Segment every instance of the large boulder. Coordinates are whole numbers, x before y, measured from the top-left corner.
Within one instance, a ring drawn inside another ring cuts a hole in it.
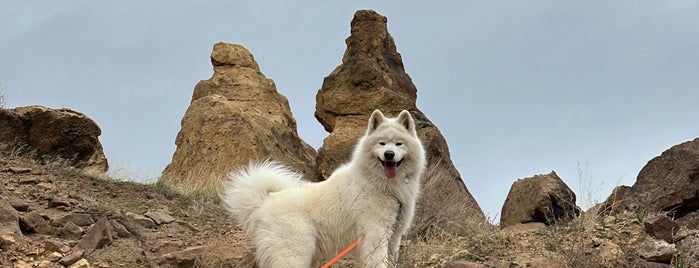
[[[52,109],[37,105],[9,109],[0,109],[0,135],[0,149],[6,154],[32,158],[42,163],[58,161],[83,170],[89,173],[104,173],[108,168],[108,163],[101,144],[98,138],[101,134],[101,130],[97,124],[85,114],[69,109]]]
[[[649,213],[661,212],[668,213],[679,223],[691,228],[699,228],[699,138],[672,147],[648,162],[638,174],[637,181],[620,196],[610,196],[602,209],[615,210],[625,209]]]
[[[184,192],[199,192],[216,194],[221,189],[224,175],[234,169],[247,164],[252,160],[262,160],[269,158],[280,161],[303,173],[311,180],[317,180],[315,169],[315,150],[299,138],[295,121],[287,99],[277,91],[274,82],[262,74],[252,54],[246,49],[239,45],[220,42],[215,44],[211,56],[214,72],[210,79],[201,81],[196,85],[191,102],[181,122],[181,129],[175,141],[177,147],[171,163],[166,167],[160,181]]]
[[[518,224],[534,222],[540,222],[549,225],[567,222],[577,217],[581,212],[580,208],[575,205],[576,197],[574,193],[553,170],[550,174],[537,175],[529,178],[520,179],[514,182],[506,199],[501,212],[500,227],[504,228],[510,226]]]
[[[405,71],[401,56],[397,51],[394,41],[387,29],[387,18],[373,11],[361,10],[356,12],[351,23],[351,34],[346,40],[347,47],[340,65],[325,78],[321,89],[317,92],[315,116],[329,134],[318,151],[317,164],[317,172],[326,179],[339,165],[349,160],[353,149],[359,137],[364,133],[369,115],[377,108],[389,116],[395,116],[402,110],[409,110],[415,120],[418,134],[424,145],[428,155],[428,169],[432,167],[443,169],[445,176],[439,176],[440,186],[448,194],[432,192],[428,189],[423,192],[421,201],[431,199],[438,203],[440,198],[448,197],[454,202],[453,206],[459,208],[457,218],[469,218],[484,222],[485,216],[464,184],[458,172],[451,161],[447,144],[437,127],[416,107],[417,90],[410,77]],[[421,217],[419,202],[417,217]]]

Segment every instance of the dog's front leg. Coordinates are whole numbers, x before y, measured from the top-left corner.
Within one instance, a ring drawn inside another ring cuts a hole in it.
[[[359,254],[360,260],[365,268],[374,267],[391,267],[395,266],[395,262],[389,258],[389,239],[392,235],[392,231],[380,226],[373,226],[373,227],[365,229],[364,236],[360,241],[359,248]]]
[[[400,247],[400,243],[402,239],[402,236],[407,234],[411,226],[414,214],[414,203],[406,203],[403,208],[395,224],[395,229],[391,237],[389,251],[389,255],[394,261],[398,261]]]

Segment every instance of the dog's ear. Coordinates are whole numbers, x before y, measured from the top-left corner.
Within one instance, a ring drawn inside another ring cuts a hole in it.
[[[405,127],[408,131],[412,132],[416,132],[416,129],[414,120],[411,115],[407,110],[402,110],[397,118],[397,122],[398,122]]]
[[[368,125],[368,133],[370,133],[377,129],[380,124],[385,121],[385,117],[383,114],[380,110],[376,109],[377,110],[374,110],[370,117]]]

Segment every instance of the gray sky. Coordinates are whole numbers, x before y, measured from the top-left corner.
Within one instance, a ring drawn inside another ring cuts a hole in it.
[[[315,95],[325,77],[340,63],[353,14],[357,9],[373,9],[388,17],[388,25],[409,74],[418,88],[418,107],[439,127],[449,144],[453,161],[476,199],[489,217],[496,219],[513,180],[555,170],[577,194],[580,206],[605,199],[617,184],[631,185],[646,162],[671,146],[699,136],[699,2],[693,1],[445,1],[428,4],[424,1],[279,1],[191,1],[184,3],[169,1],[0,1],[0,86],[4,89],[9,107],[37,104],[55,108],[68,107],[85,113],[101,125],[103,146],[114,172],[139,180],[155,179],[169,162],[175,149],[174,140],[196,83],[213,75],[209,57],[213,44],[220,41],[242,44],[254,54],[264,74],[275,81],[279,92],[287,96],[298,123],[300,137],[317,149],[327,134],[313,116]],[[578,166],[582,167],[584,180],[579,180]]]

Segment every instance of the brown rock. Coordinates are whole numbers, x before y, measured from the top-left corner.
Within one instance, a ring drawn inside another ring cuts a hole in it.
[[[579,215],[581,210],[575,204],[575,195],[571,189],[552,171],[551,173],[518,180],[513,184],[503,206],[501,214],[500,227],[505,227],[521,223],[540,222],[550,225],[567,222],[575,218]]]
[[[67,267],[75,263],[79,260],[82,259],[85,254],[85,250],[74,250],[67,255],[62,258],[58,261],[59,263],[60,264]]]
[[[11,234],[21,234],[19,223],[19,217],[16,211],[10,203],[3,199],[0,199],[0,235]]]
[[[162,211],[150,211],[146,213],[143,215],[149,218],[150,218],[158,225],[166,224],[175,221],[176,219],[167,213]]]
[[[63,256],[61,253],[57,252],[52,252],[46,255],[46,259],[50,262],[57,262],[64,257]]]
[[[699,228],[699,172],[699,137],[697,139],[674,146],[648,162],[640,172],[635,183],[631,188],[631,195],[638,207],[649,213],[656,212],[670,212],[676,221],[691,228]]]
[[[629,186],[622,185],[614,188],[610,196],[600,205],[599,210],[601,214],[606,215],[611,215],[620,213],[630,208],[631,203],[630,191],[631,187]]]
[[[468,261],[460,260],[456,260],[458,261],[451,261],[445,264],[443,268],[487,268],[492,267],[485,264]]]
[[[652,214],[646,217],[644,221],[644,228],[647,233],[657,239],[663,240],[670,243],[673,243],[673,237],[675,233],[679,230],[679,225],[667,216],[663,214]]]
[[[132,236],[131,232],[122,224],[115,220],[111,220],[113,221],[110,221],[111,229],[117,236],[118,237],[123,238],[127,238]]]
[[[89,263],[86,259],[81,259],[77,261],[67,268],[89,268],[91,267]]]
[[[14,265],[15,268],[33,268],[32,265],[29,264],[21,260],[18,260]]]
[[[64,249],[66,245],[59,241],[52,239],[46,239],[48,240],[44,240],[43,245],[44,249],[49,252],[56,252],[65,253]]]
[[[113,239],[110,229],[108,221],[105,217],[99,219],[81,239],[75,246],[73,250],[83,250],[86,254],[90,254],[92,252],[96,249],[102,248],[112,243]]]
[[[31,233],[48,234],[52,234],[56,232],[56,229],[49,225],[49,221],[42,216],[38,211],[32,211],[20,216],[20,229],[24,232]]]
[[[292,115],[287,99],[277,92],[274,82],[261,73],[251,53],[239,44],[217,43],[214,47],[211,57],[214,68],[213,78],[199,82],[195,88],[190,105],[182,120],[182,127],[176,139],[177,148],[172,161],[163,172],[162,182],[173,186],[183,192],[201,191],[207,193],[216,193],[221,189],[224,175],[236,168],[246,165],[252,160],[262,160],[269,158],[283,162],[303,173],[311,180],[317,180],[315,169],[315,150],[299,138],[296,127],[296,122]]]
[[[206,246],[194,246],[183,250],[170,253],[161,256],[159,261],[159,265],[163,266],[174,267],[192,267],[196,261],[197,257],[201,256],[207,248]]]
[[[83,229],[78,226],[72,222],[67,222],[62,228],[60,232],[61,237],[73,239],[79,239],[82,235]]]
[[[13,234],[0,234],[0,248],[2,248],[16,244],[17,242]],[[0,260],[2,260],[1,257]],[[0,264],[2,264],[1,261]]]
[[[451,162],[447,144],[440,132],[416,106],[417,90],[410,77],[405,71],[401,56],[397,51],[394,41],[387,29],[387,18],[373,11],[361,10],[356,12],[351,23],[351,34],[346,40],[347,47],[340,66],[324,79],[322,87],[316,95],[316,107],[315,116],[330,134],[324,141],[316,160],[318,173],[326,179],[339,165],[348,161],[355,144],[366,128],[366,123],[370,115],[375,109],[379,109],[388,116],[395,116],[402,110],[408,110],[416,121],[417,131],[428,155],[428,168],[434,166],[444,170],[439,187],[448,193],[436,193],[430,190],[423,190],[421,200],[430,200],[444,204],[447,197],[457,201],[452,206],[461,208],[453,217],[474,219],[478,221],[485,221],[485,217],[480,208],[465,186],[458,172]],[[428,216],[418,213],[416,218]]]
[[[50,198],[48,205],[49,208],[62,207],[70,207],[70,200],[66,198],[60,197],[55,197],[55,196]]]
[[[150,218],[140,215],[127,212],[126,215],[129,218],[134,222],[143,227],[152,229],[157,227],[156,223]]]
[[[11,201],[10,204],[16,211],[24,212],[28,212],[29,210],[29,203],[26,202],[21,200],[13,200],[15,201]]]
[[[32,171],[30,168],[20,167],[9,167],[2,171],[6,171],[15,174],[26,174],[31,172]]]
[[[620,246],[608,240],[604,240],[599,243],[595,248],[598,256],[604,263],[611,264],[618,262],[623,255],[623,251]]]
[[[71,222],[78,226],[83,227],[89,226],[95,223],[93,217],[88,213],[78,212],[66,214],[58,218],[50,223],[54,226],[64,226],[66,223]]]
[[[91,173],[101,173],[107,170],[108,164],[98,137],[102,132],[96,123],[84,114],[68,109],[52,109],[36,106],[19,107],[14,109],[0,109],[0,125],[4,126],[0,132],[0,144],[17,153],[42,162],[49,161],[64,161],[68,164]]]
[[[674,244],[671,244],[661,240],[648,239],[642,243],[638,249],[638,253],[642,259],[652,262],[670,263],[672,259],[675,255],[677,251]]]

